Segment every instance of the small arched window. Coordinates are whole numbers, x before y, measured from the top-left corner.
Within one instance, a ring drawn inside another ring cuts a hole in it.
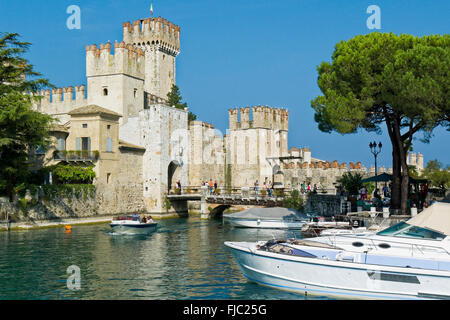
[[[103,96],[108,96],[108,88],[103,88]]]

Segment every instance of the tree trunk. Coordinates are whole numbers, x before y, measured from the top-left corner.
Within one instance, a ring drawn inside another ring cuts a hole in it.
[[[401,207],[401,171],[400,156],[398,150],[394,145],[393,148],[393,152],[392,150],[393,160],[393,170],[392,177],[391,200],[391,208],[394,209],[400,209]]]
[[[402,170],[401,191],[401,214],[406,216],[409,212],[408,211],[407,203],[409,195],[409,172],[408,167],[406,161],[406,151],[405,151],[401,153],[401,166]]]

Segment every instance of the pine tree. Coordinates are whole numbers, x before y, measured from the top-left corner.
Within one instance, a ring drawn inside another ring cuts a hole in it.
[[[434,35],[419,37],[403,34],[399,36],[391,33],[374,33],[357,36],[347,41],[341,41],[336,45],[331,62],[323,62],[318,68],[318,84],[323,94],[312,101],[312,106],[315,111],[315,119],[321,131],[328,132],[335,131],[342,134],[356,133],[360,128],[372,132],[381,133],[381,126],[386,126],[393,148],[393,176],[391,208],[401,209],[402,214],[407,214],[407,205],[409,178],[406,154],[413,143],[413,138],[421,132],[425,142],[429,142],[434,128],[441,126],[450,130],[450,34]]]
[[[167,96],[168,98],[168,102],[167,102],[169,106],[173,106],[179,109],[183,110],[188,107],[186,102],[182,103],[182,99],[179,88],[174,84],[171,89]],[[191,112],[189,112],[188,117],[188,121],[193,121],[197,119],[196,115]]]
[[[41,75],[34,71],[32,65],[28,61],[21,57],[27,50],[30,44],[18,40],[19,35],[15,33],[0,34],[0,192],[8,195],[12,201],[15,187],[26,181],[29,171],[28,155],[30,150],[49,144],[48,135],[48,130],[52,122],[52,117],[32,110],[32,100],[40,98],[30,94],[50,85],[46,79],[36,78]],[[26,79],[31,76],[33,80]]]

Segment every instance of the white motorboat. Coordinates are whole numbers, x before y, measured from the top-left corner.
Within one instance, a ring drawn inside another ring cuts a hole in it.
[[[114,233],[123,234],[128,234],[132,235],[145,234],[143,235],[149,234],[153,232],[157,229],[157,224],[151,218],[147,220],[146,218],[142,219],[138,216],[130,216],[126,217],[119,217],[113,220],[110,224],[111,228]]]
[[[229,247],[235,260],[245,276],[252,281],[267,286],[306,294],[355,299],[450,299],[450,203],[436,203],[415,217],[374,234],[363,233],[311,238],[306,240],[275,240],[255,242],[226,242],[225,246]]]
[[[320,236],[327,236],[346,235],[352,235],[359,234],[357,235],[368,233],[373,233],[365,227],[359,227],[357,228],[353,228],[349,229],[339,228],[323,229],[320,233]]]
[[[274,208],[253,208],[239,212],[227,215],[223,215],[223,219],[234,227],[253,228],[282,229],[301,229],[309,220],[306,216],[292,209],[276,207]]]

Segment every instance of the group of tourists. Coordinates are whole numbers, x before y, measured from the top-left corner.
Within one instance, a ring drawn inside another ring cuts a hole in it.
[[[306,182],[301,183],[303,184],[299,184],[299,191],[303,194],[308,194],[312,192],[312,193],[317,194],[318,189],[316,184],[315,183],[312,187],[310,182],[309,181],[306,185]]]
[[[218,186],[217,181],[212,182],[214,181],[211,178],[209,182],[207,182],[203,180],[202,182],[202,186],[207,186],[209,190],[209,194],[211,195],[215,195],[217,194]]]
[[[267,184],[264,180],[262,187],[262,191],[270,197],[273,197],[274,190],[272,181],[269,181]],[[259,191],[259,183],[257,179],[254,184],[254,189],[255,197],[258,197]]]

